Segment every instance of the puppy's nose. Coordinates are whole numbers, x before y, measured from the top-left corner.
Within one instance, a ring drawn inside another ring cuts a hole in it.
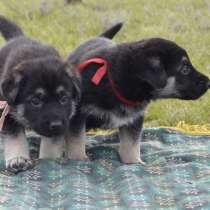
[[[208,87],[209,89],[210,87],[210,79],[207,85]]]
[[[58,130],[56,131],[61,130],[62,130],[63,126],[63,122],[59,120],[55,121],[50,122],[49,129],[50,127],[50,130],[54,131]]]

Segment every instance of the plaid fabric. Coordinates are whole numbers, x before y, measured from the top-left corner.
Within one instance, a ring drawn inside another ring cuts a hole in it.
[[[61,161],[44,160],[37,162],[36,166],[32,169],[14,176],[9,176],[1,170],[0,179],[0,210],[62,210],[147,210],[153,209],[170,210],[185,209],[210,210],[210,136],[192,136],[186,135],[167,129],[145,129],[142,135],[142,158],[147,164],[144,166],[136,164],[132,165],[124,165],[120,163],[118,154],[116,150],[118,146],[118,139],[116,134],[105,136],[101,136],[89,137],[88,152],[93,162],[71,161],[73,160]],[[33,155],[37,156],[38,140],[34,137],[31,141]],[[0,147],[0,166],[3,170],[3,151],[1,142]]]

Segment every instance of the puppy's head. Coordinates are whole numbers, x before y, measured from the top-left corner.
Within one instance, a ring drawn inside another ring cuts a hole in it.
[[[36,132],[41,135],[50,137],[55,136],[62,135],[68,127],[69,119],[75,114],[75,107],[79,99],[80,92],[79,83],[76,76],[67,74],[67,66],[58,58],[52,57],[45,59],[36,59],[23,62],[14,67],[11,74],[4,79],[1,85],[2,94],[11,107],[11,113],[17,121],[23,125],[31,128]]]
[[[203,95],[206,92],[210,85],[210,81],[208,77],[197,71],[195,67],[192,64],[186,51],[173,42],[163,39],[155,38],[139,42],[142,61],[140,63],[140,69],[142,64],[144,70],[136,76],[138,77],[148,85],[148,89],[153,99],[164,98],[177,98],[187,100],[191,100],[196,99]]]

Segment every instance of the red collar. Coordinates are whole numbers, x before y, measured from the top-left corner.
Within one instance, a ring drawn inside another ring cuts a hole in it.
[[[137,106],[141,104],[141,103],[137,101],[133,101],[126,98],[121,94],[119,88],[115,85],[110,73],[108,70],[108,65],[107,61],[101,58],[100,58],[94,57],[96,58],[93,58],[86,60],[79,64],[77,71],[80,73],[82,73],[89,64],[94,63],[102,65],[99,67],[94,75],[91,79],[91,82],[95,84],[95,85],[99,85],[100,82],[107,73],[108,75],[109,82],[113,92],[115,95],[124,105],[129,106]]]

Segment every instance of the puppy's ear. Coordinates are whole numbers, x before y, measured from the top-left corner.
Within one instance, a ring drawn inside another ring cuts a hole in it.
[[[148,62],[147,64],[148,68],[146,68],[143,72],[140,77],[147,82],[155,89],[159,89],[164,88],[167,82],[167,77],[165,69],[163,64],[162,63],[160,58],[155,56],[153,57],[149,57],[147,61]]]
[[[12,73],[6,76],[1,83],[1,93],[4,99],[5,100],[9,103],[7,104],[13,104],[17,96],[19,89],[20,83],[23,78],[22,63],[14,67],[14,70],[13,68]]]

